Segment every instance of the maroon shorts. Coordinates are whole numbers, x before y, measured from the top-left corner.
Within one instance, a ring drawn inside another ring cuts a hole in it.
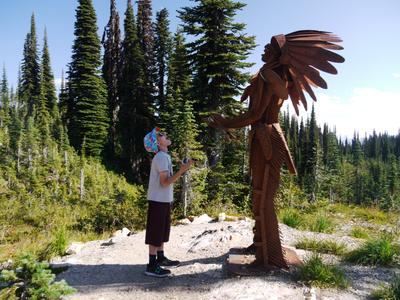
[[[146,229],[145,244],[147,244],[158,247],[163,243],[169,241],[170,230],[171,216],[170,218],[171,204],[169,203],[165,203],[153,201],[148,201],[148,209]]]

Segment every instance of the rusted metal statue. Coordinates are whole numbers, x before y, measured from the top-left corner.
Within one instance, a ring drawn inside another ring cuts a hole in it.
[[[274,200],[280,181],[280,171],[282,164],[285,162],[291,174],[296,174],[296,169],[278,120],[279,111],[283,103],[289,96],[298,116],[300,101],[307,110],[307,103],[304,91],[308,93],[315,102],[316,97],[311,87],[327,88],[327,84],[320,75],[318,70],[337,75],[337,69],[329,62],[342,63],[345,58],[329,50],[339,50],[344,49],[335,43],[342,42],[338,37],[328,32],[309,30],[303,30],[284,35],[277,35],[272,38],[270,43],[266,45],[262,59],[265,63],[252,79],[250,85],[245,89],[241,99],[243,101],[250,97],[248,111],[236,117],[228,119],[220,115],[212,115],[208,121],[211,126],[225,130],[252,125],[249,135],[250,153],[250,164],[252,180],[252,208],[255,221],[254,245],[256,249],[255,263],[266,267],[273,266],[284,268],[289,267],[285,258],[285,252],[281,245],[280,233],[275,209]]]

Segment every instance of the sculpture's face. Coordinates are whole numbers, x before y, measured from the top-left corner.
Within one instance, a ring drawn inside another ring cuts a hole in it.
[[[262,60],[267,64],[272,62],[276,57],[276,56],[273,51],[273,48],[269,42],[265,47],[264,50],[264,52],[262,56]]]

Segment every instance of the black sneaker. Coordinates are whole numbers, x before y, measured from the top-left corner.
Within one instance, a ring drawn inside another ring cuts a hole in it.
[[[160,265],[156,264],[153,266],[149,266],[151,265],[147,264],[145,275],[162,278],[160,277],[165,277],[171,274],[171,272],[172,271],[161,268]]]
[[[161,266],[167,268],[174,268],[179,266],[180,265],[180,261],[176,260],[171,260],[165,257],[161,260],[158,260],[157,263]]]

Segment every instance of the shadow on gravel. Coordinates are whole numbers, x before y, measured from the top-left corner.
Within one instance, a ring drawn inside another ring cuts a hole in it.
[[[119,288],[123,288],[127,290],[133,289],[141,289],[162,290],[171,287],[177,287],[190,288],[192,286],[198,290],[203,285],[215,284],[219,281],[227,279],[226,265],[225,263],[227,255],[223,255],[218,257],[191,260],[181,262],[181,266],[175,269],[171,269],[173,275],[165,278],[157,278],[146,276],[144,273],[146,266],[145,264],[126,265],[109,264],[95,265],[89,265],[71,264],[65,272],[61,273],[57,276],[57,280],[65,279],[69,285],[83,292],[95,289]],[[221,264],[222,261],[222,268],[203,271],[196,273],[190,273],[188,266],[196,264],[204,265],[211,264]],[[178,268],[186,268],[189,273],[184,273]]]

